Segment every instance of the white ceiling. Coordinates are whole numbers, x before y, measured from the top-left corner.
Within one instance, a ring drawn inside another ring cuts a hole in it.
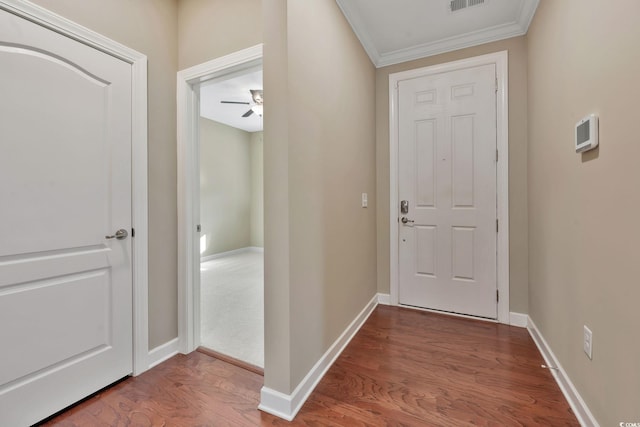
[[[228,104],[221,104],[222,100],[229,101],[250,102],[253,104],[250,89],[263,89],[262,76],[261,70],[225,79],[219,79],[207,82],[201,84],[200,91],[200,116],[249,132],[263,131],[263,118],[254,113],[250,116],[245,118],[241,117],[244,113],[248,111],[251,105]]]
[[[454,12],[450,11],[450,0],[336,0],[360,41],[376,67],[381,67],[493,41],[526,34],[529,25],[540,0],[485,0],[484,4],[473,6]]]
[[[484,4],[469,7],[456,12],[450,12],[451,0],[336,0],[360,41],[376,67],[381,67],[506,38],[525,34],[540,0],[484,0]],[[262,131],[263,119],[255,113],[246,118],[241,117],[252,105],[220,104],[220,100],[252,102],[250,89],[262,89],[262,70],[240,75],[203,83],[201,87],[201,116],[249,132]]]

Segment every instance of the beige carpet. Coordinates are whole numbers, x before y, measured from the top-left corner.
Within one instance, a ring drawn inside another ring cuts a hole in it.
[[[246,251],[201,263],[201,345],[215,351],[260,367],[264,367],[264,291],[264,258],[262,252]]]

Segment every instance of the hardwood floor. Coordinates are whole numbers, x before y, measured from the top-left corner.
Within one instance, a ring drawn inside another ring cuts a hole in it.
[[[200,346],[195,350],[213,358],[218,359],[222,361],[239,367],[254,373],[264,376],[264,369],[252,364],[234,358],[202,346]]]
[[[379,306],[316,388],[294,421],[290,423],[256,410],[263,377],[198,352],[177,356],[138,377],[125,380],[48,421],[45,426],[285,426],[454,426],[477,425],[513,426],[575,426],[579,424],[548,370],[541,368],[543,360],[525,329],[394,307]]]

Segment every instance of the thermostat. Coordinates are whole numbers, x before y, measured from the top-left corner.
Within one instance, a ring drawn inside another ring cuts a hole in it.
[[[598,145],[598,116],[591,114],[582,119],[576,124],[575,137],[575,148],[576,152],[584,152],[596,148]]]

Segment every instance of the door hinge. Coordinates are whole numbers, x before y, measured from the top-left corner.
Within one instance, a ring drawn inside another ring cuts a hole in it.
[[[499,232],[499,221],[500,220],[496,219],[496,232]]]
[[[495,91],[497,94],[498,90],[498,80],[496,76],[495,83]]]
[[[197,232],[201,232],[201,225],[199,224],[197,224],[196,229]]]
[[[497,148],[496,150],[496,163],[498,162],[499,158],[499,152]]]
[[[135,237],[135,230],[133,227],[131,230],[131,236],[132,238]]]
[[[496,290],[496,302],[499,302],[499,290]]]

